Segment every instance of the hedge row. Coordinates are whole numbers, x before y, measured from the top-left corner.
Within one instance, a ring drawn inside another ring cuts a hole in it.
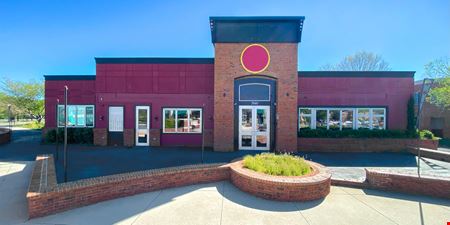
[[[73,144],[92,144],[93,142],[93,129],[91,128],[68,128],[67,131],[67,139],[68,143]],[[55,143],[56,141],[56,129],[51,129],[53,130],[49,130],[46,134],[45,141],[47,143]],[[64,128],[58,128],[58,141],[59,143],[63,143],[64,137]]]
[[[435,139],[433,133],[427,130],[415,131],[393,130],[370,130],[366,129],[352,130],[335,130],[313,129],[301,129],[298,133],[298,137],[315,138],[410,138],[431,139]]]

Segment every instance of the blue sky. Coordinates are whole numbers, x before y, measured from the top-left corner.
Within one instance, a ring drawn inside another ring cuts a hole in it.
[[[303,36],[299,49],[299,70],[317,70],[321,65],[338,62],[345,56],[361,50],[365,50],[382,55],[390,64],[393,70],[408,70],[417,71],[415,79],[420,79],[423,71],[423,65],[436,58],[450,55],[450,0],[417,0],[353,1],[319,1],[305,0],[283,1],[246,0],[170,1],[105,1],[85,0],[69,1],[57,0],[49,1],[1,0],[0,5],[0,77],[7,77],[17,80],[41,79],[43,74],[95,74],[95,64],[94,57],[144,57],[213,57],[213,46],[211,40],[208,20],[209,16],[305,16]]]

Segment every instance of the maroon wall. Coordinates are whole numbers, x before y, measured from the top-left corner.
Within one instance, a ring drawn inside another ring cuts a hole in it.
[[[52,128],[56,127],[56,110],[57,100],[59,97],[60,104],[64,104],[64,87],[66,84],[69,88],[68,100],[68,104],[95,104],[95,80],[45,80],[45,128]]]
[[[358,77],[303,77],[299,76],[299,90],[298,105],[303,106],[383,106],[387,107],[387,129],[406,129],[407,121],[407,104],[409,99],[412,95],[414,90],[413,77],[401,78],[403,77],[366,77],[362,78]]]
[[[205,130],[209,129],[213,129],[213,96],[214,68],[213,64],[97,64],[96,89],[96,128],[108,128],[108,106],[115,105],[121,105],[125,107],[125,129],[134,129],[135,125],[135,105],[147,105],[151,107],[151,129],[162,129],[162,108],[169,107],[196,107],[203,108],[203,118]],[[201,145],[201,134],[161,134],[161,145],[165,146],[172,145]]]

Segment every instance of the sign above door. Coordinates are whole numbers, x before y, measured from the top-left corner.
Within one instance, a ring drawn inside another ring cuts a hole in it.
[[[242,51],[240,59],[241,63],[241,64],[246,71],[250,73],[255,74],[262,72],[266,70],[270,63],[270,55],[268,49],[264,46],[260,44],[252,44],[248,46]]]

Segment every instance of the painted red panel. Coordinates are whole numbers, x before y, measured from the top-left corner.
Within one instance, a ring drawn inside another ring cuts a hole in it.
[[[389,78],[385,77],[375,78],[357,78],[353,77],[349,78],[325,77],[314,78],[308,77],[299,77],[299,91],[298,104],[302,106],[384,106],[388,108],[388,129],[405,129],[407,124],[407,119],[406,115],[407,107],[407,103],[413,92],[413,78]]]
[[[56,111],[57,99],[60,99],[60,104],[64,104],[64,87],[66,84],[69,88],[68,95],[68,104],[95,104],[95,80],[69,80],[67,81],[60,80],[56,81],[45,81],[45,121],[46,119],[45,127],[56,127]]]
[[[182,135],[178,134],[162,134],[160,139],[163,146],[189,146],[196,147],[201,146],[202,142],[202,135],[200,134],[186,134]]]
[[[138,105],[147,105],[151,107],[151,129],[162,129],[162,108],[169,107],[190,107],[201,108],[205,105],[203,112],[205,129],[212,129],[213,125],[213,120],[214,64],[98,64],[97,67],[101,66],[101,76],[97,76],[98,87],[96,93],[96,127],[101,128],[107,128],[108,124],[108,106],[113,105],[121,105],[125,107],[125,128],[132,129],[135,127],[135,107]],[[166,146],[181,145],[192,146],[201,144],[201,135],[183,134],[162,134],[161,139],[161,145]]]

